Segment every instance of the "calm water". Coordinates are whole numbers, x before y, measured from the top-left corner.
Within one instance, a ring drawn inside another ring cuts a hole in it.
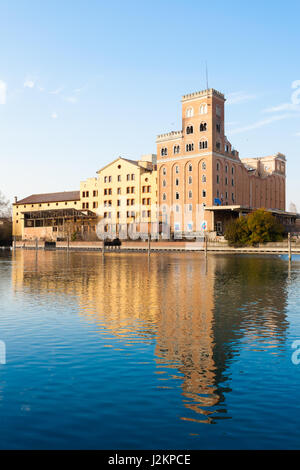
[[[109,254],[103,259],[101,254],[91,253],[17,251],[13,253],[0,253],[0,339],[6,343],[6,364],[0,365],[0,448],[87,448],[106,449],[179,448],[183,449],[266,448],[300,448],[300,366],[291,361],[293,340],[300,340],[300,261],[295,261],[290,268],[287,261],[278,257],[219,256],[209,255],[206,263],[203,254],[152,254],[150,262],[145,254]]]

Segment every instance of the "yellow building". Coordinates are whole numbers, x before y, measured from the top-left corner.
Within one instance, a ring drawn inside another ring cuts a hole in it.
[[[122,238],[125,231],[133,231],[142,236],[147,234],[152,225],[156,223],[157,185],[156,155],[151,154],[142,156],[140,160],[136,161],[120,157],[98,171],[98,184],[100,189],[99,198],[99,209],[98,213],[103,222],[103,231],[117,235],[122,233]]]

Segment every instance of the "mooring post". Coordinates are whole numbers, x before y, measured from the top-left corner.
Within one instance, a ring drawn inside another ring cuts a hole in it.
[[[291,261],[292,257],[291,242],[291,235],[289,231],[288,236],[288,253],[289,261]]]

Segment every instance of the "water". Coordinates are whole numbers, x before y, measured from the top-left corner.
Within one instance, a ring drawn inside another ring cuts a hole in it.
[[[287,260],[274,256],[255,256],[209,255],[206,263],[203,254],[186,253],[152,254],[149,261],[146,254],[109,254],[103,259],[99,253],[34,252],[21,250],[14,253],[0,252],[0,339],[6,343],[6,364],[0,365],[0,447],[8,449],[85,449],[296,449],[300,443],[300,403],[299,399],[300,367],[292,362],[292,343],[300,338],[300,263],[296,261],[290,267]]]

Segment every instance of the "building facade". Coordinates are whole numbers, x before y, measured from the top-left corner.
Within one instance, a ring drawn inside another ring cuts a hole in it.
[[[286,160],[284,155],[278,154],[269,157],[245,159],[241,160],[237,151],[233,149],[224,132],[225,118],[224,106],[225,98],[223,94],[213,89],[208,89],[200,92],[184,95],[182,99],[182,129],[157,136],[158,174],[158,202],[163,213],[165,207],[171,210],[170,216],[171,231],[197,232],[204,228],[211,231],[216,231],[222,222],[215,219],[215,207],[224,206],[235,207],[246,208],[259,208],[285,210],[285,170]],[[201,206],[204,212],[201,216]]]

